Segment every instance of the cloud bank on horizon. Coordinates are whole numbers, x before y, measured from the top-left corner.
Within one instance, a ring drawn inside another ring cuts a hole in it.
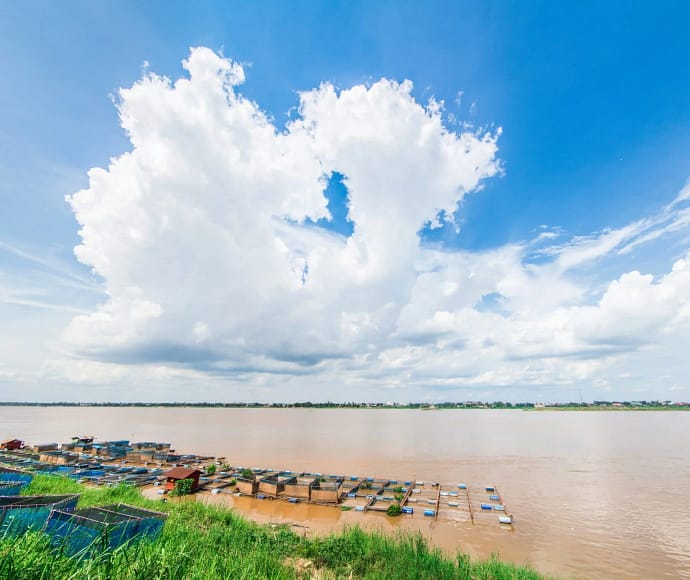
[[[178,399],[364,399],[377,400],[499,398],[502,391],[516,386],[543,392],[594,385],[602,394],[620,384],[639,392],[655,375],[679,390],[686,388],[680,370],[690,336],[690,259],[686,237],[669,271],[654,275],[630,269],[605,279],[602,267],[669,236],[687,236],[690,219],[690,185],[656,215],[586,237],[567,238],[557,229],[542,227],[531,240],[483,251],[456,250],[426,241],[424,232],[452,221],[465,195],[478,195],[484,181],[499,178],[502,168],[498,155],[499,130],[453,129],[445,120],[442,102],[417,103],[410,83],[386,80],[339,90],[327,83],[300,94],[298,112],[281,128],[237,88],[245,81],[244,67],[205,48],[194,48],[183,65],[189,75],[174,81],[148,72],[133,87],[120,90],[117,108],[133,149],[89,172],[89,187],[67,198],[80,227],[76,258],[93,270],[105,289],[105,301],[92,311],[74,316],[42,373],[52,381],[81,384],[212,384],[204,395],[180,390]],[[327,225],[333,218],[324,191],[333,174],[344,176],[351,233],[343,235]]]

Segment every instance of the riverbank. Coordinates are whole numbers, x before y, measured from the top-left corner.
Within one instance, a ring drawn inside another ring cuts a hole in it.
[[[122,502],[167,512],[168,518],[160,538],[152,543],[145,542],[104,553],[87,561],[65,556],[50,547],[47,537],[39,533],[32,533],[18,539],[0,539],[0,578],[26,579],[39,577],[62,578],[298,578],[409,578],[538,579],[540,575],[529,569],[501,562],[494,558],[482,561],[472,559],[459,552],[454,559],[428,545],[419,534],[403,533],[392,536],[375,532],[366,532],[356,527],[325,537],[300,537],[285,526],[259,525],[249,521],[230,510],[184,498],[164,503],[145,499],[136,488],[124,486],[105,488],[88,488],[70,479],[52,476],[37,476],[24,493],[28,495],[37,494],[82,493],[79,508]]]
[[[658,411],[667,412],[690,411],[690,406],[624,406],[602,405],[590,405],[588,406],[550,406],[530,408],[523,409],[526,411],[533,412],[546,412],[550,411],[567,412],[636,412],[640,411],[649,412],[654,412]]]

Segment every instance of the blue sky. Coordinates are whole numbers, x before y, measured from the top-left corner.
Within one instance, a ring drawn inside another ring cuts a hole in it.
[[[501,171],[490,175],[459,201],[454,222],[422,235],[422,245],[479,256],[529,242],[545,231],[557,232],[561,245],[588,235],[600,240],[606,227],[616,230],[658,214],[678,196],[690,174],[690,40],[684,28],[690,12],[686,3],[582,2],[569,4],[550,2],[363,3],[75,2],[60,5],[49,2],[5,3],[0,6],[0,49],[3,77],[0,105],[0,263],[5,299],[0,308],[7,323],[3,345],[13,343],[12,355],[2,362],[11,399],[24,392],[37,399],[49,395],[37,383],[54,381],[68,398],[78,391],[79,380],[49,375],[27,378],[28,368],[44,368],[57,353],[73,361],[113,358],[64,345],[62,336],[75,312],[94,312],[112,289],[92,262],[75,260],[73,249],[80,241],[75,211],[63,198],[89,186],[86,172],[133,148],[120,123],[112,95],[140,80],[144,69],[175,79],[186,75],[180,64],[192,47],[205,46],[243,65],[247,81],[238,90],[267,113],[278,130],[297,117],[298,91],[310,91],[327,82],[344,91],[358,85],[370,86],[382,78],[413,81],[412,97],[424,107],[430,98],[444,101],[443,122],[449,131],[502,131],[497,141]],[[661,278],[687,252],[686,231],[679,226],[634,249],[590,263],[583,271],[569,273],[568,280],[588,284],[581,297],[558,306],[597,302],[610,282],[635,269]],[[201,369],[221,381],[204,398],[334,398],[332,393],[298,385],[295,378],[273,387],[238,390],[239,373],[219,373],[217,367]],[[418,381],[413,389],[397,392],[352,370],[360,398],[466,398],[468,386]],[[541,387],[522,377],[514,389],[488,378],[473,385],[472,396],[527,398],[564,398],[570,387]],[[640,381],[614,385],[611,392],[630,397]],[[373,342],[380,356],[401,344],[388,338]],[[78,291],[55,291],[54,277],[78,283]],[[263,384],[264,369],[241,377],[242,385]],[[338,212],[331,230],[347,234],[344,212]],[[115,380],[111,391],[94,390],[94,399],[123,392]],[[593,373],[579,380],[586,385],[605,380]],[[357,358],[359,350],[346,348],[337,357]],[[222,368],[239,362],[226,352]],[[322,373],[307,372],[316,385]],[[177,393],[161,387],[160,397]]]

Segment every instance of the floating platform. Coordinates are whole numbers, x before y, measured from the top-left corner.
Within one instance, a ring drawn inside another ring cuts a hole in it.
[[[189,454],[175,454],[168,443],[144,442],[134,443],[124,440],[96,443],[83,440],[80,445],[83,451],[74,458],[76,445],[64,444],[61,449],[42,450],[38,454],[29,447],[18,450],[0,450],[0,481],[0,495],[18,495],[35,474],[49,474],[67,477],[92,485],[109,485],[156,486],[159,494],[164,495],[165,472],[174,467],[200,470],[198,491],[214,494],[239,494],[265,500],[280,500],[291,504],[310,503],[335,506],[358,512],[385,513],[392,504],[399,504],[404,518],[426,518],[478,525],[512,524],[513,520],[496,485],[474,486],[464,482],[448,484],[411,478],[393,479],[367,475],[328,474],[231,465],[222,458]],[[118,453],[121,459],[109,460]]]

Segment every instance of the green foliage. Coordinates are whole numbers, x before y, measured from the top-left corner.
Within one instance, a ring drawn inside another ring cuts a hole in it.
[[[392,516],[397,516],[401,515],[402,511],[402,509],[398,503],[394,503],[390,505],[389,505],[386,511],[387,515]]]
[[[206,474],[209,475],[214,475],[216,472],[217,468],[215,464],[209,464],[206,468]]]
[[[31,482],[22,492],[23,495],[41,495],[54,494],[59,495],[64,494],[79,493],[84,491],[84,487],[75,480],[63,477],[48,475],[36,474]]]
[[[0,579],[26,580],[41,579],[175,579],[206,580],[210,578],[269,578],[275,580],[304,577],[289,565],[289,558],[305,558],[313,562],[320,578],[417,579],[530,580],[540,578],[534,571],[502,563],[495,556],[486,561],[474,561],[462,553],[453,559],[436,549],[431,549],[421,534],[386,535],[380,532],[366,532],[356,527],[325,537],[302,538],[285,526],[274,528],[253,523],[226,509],[193,501],[163,503],[143,498],[137,489],[130,486],[87,488],[73,481],[57,477],[37,476],[27,491],[35,493],[83,492],[78,507],[124,502],[160,511],[166,511],[169,515],[160,537],[154,542],[145,541],[102,552],[91,559],[68,557],[51,547],[48,538],[40,532],[28,533],[18,538],[0,536]]]
[[[397,493],[402,493],[403,489],[403,487],[401,486],[396,486],[392,488],[392,492],[393,491]]]
[[[237,484],[237,480],[234,478],[230,480],[228,482],[230,486],[235,486]]]
[[[172,496],[183,496],[191,494],[194,480],[189,478],[187,479],[183,479],[176,482],[173,490],[171,493]]]
[[[247,478],[252,478],[254,475],[253,471],[250,469],[243,469],[241,473],[242,477]]]

